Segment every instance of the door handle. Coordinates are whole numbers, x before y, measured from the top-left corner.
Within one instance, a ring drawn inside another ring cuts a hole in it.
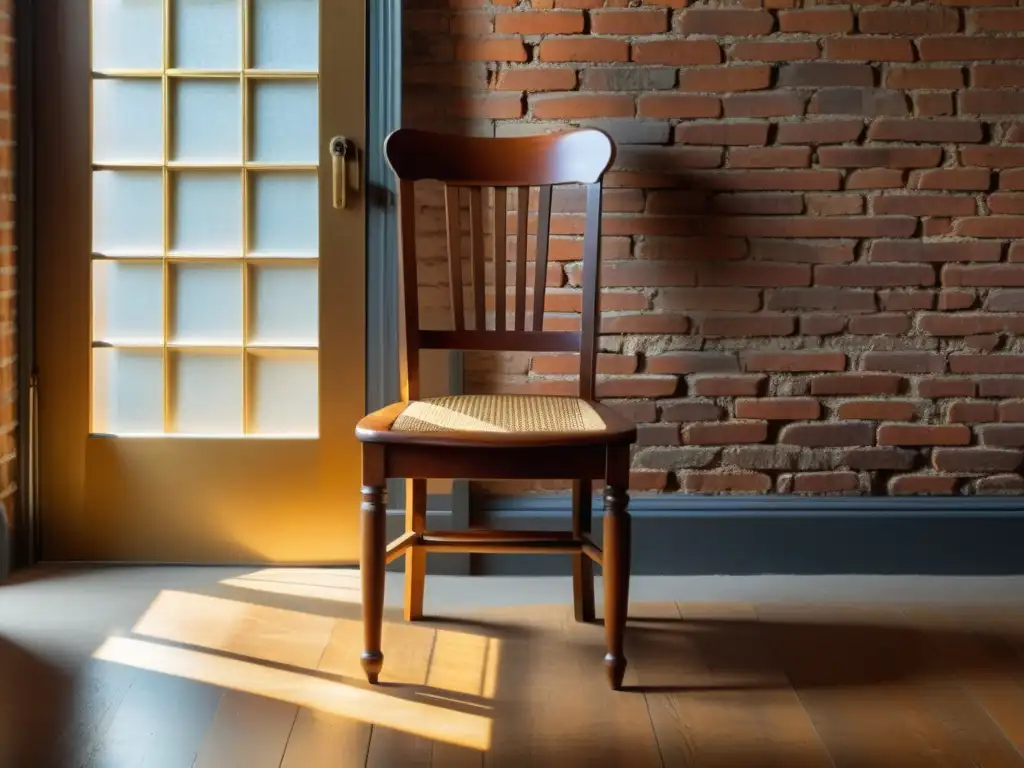
[[[333,195],[333,204],[336,209],[345,209],[347,205],[348,194],[351,183],[349,177],[349,160],[354,161],[356,165],[353,188],[358,189],[359,170],[358,165],[358,151],[352,142],[344,136],[335,136],[330,141],[329,149],[332,161]]]

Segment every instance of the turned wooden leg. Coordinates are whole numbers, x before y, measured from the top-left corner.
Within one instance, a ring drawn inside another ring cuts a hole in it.
[[[605,660],[606,671],[611,688],[618,691],[621,687],[627,662],[624,653],[624,633],[627,615],[629,580],[630,576],[631,520],[627,510],[628,498],[625,487],[610,485],[605,489],[605,501],[603,563],[605,613],[604,620],[607,649]]]
[[[360,563],[362,595],[362,611],[364,631],[364,650],[361,656],[361,665],[371,684],[377,684],[383,663],[383,655],[381,651],[381,640],[383,616],[385,564],[385,523],[386,517],[385,490],[383,485],[364,485],[362,489],[361,520],[361,558]]]
[[[592,622],[595,616],[594,599],[594,584],[593,563],[590,558],[582,553],[572,555],[572,574],[574,609],[574,617],[577,622]],[[590,480],[574,480],[572,487],[572,500],[573,505],[572,528],[574,538],[578,539],[584,534],[590,534],[592,529],[591,484]]]
[[[412,546],[405,552],[404,595],[404,617],[407,622],[423,618],[423,609],[427,552],[419,546]],[[405,530],[423,533],[426,529],[426,514],[427,484],[425,479],[406,480]]]

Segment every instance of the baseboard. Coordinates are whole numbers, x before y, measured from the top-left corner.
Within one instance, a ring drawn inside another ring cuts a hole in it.
[[[714,497],[637,494],[629,503],[633,519],[633,573],[647,575],[741,574],[867,574],[991,575],[1024,574],[1024,497],[915,497],[911,498],[855,497]],[[476,498],[473,519],[490,527],[544,530],[568,527],[569,499],[565,494]],[[554,556],[490,556],[473,556],[472,573],[492,575],[569,574],[569,558]],[[602,508],[595,499],[595,537],[600,540]]]

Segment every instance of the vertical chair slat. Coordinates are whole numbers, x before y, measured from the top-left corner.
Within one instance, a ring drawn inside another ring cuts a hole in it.
[[[545,294],[546,288],[546,274],[548,255],[552,198],[552,185],[545,185],[540,188],[538,214],[534,293],[533,321],[532,325],[534,331],[542,331],[543,327]]]
[[[401,342],[404,347],[403,354],[399,355],[400,365],[401,396],[404,401],[417,399],[419,395],[419,341],[418,283],[415,223],[415,185],[412,181],[401,180],[399,188],[399,250],[401,262],[400,277],[400,292],[401,296],[399,326],[402,330]]]
[[[446,218],[448,249],[450,291],[454,330],[459,331],[464,329],[463,289],[462,280],[460,214],[459,186],[446,185],[445,189],[446,203]]]
[[[483,234],[482,188],[477,186],[470,189],[470,211],[471,257],[474,298],[474,321],[476,330],[486,330],[485,289],[485,268]]]
[[[495,296],[495,330],[504,332],[506,320],[506,277],[505,273],[507,245],[506,238],[506,225],[507,189],[503,187],[496,187],[494,191],[495,206],[494,211],[494,274]]]
[[[599,318],[599,244],[601,217],[602,187],[600,181],[587,185],[583,264],[582,331],[580,357],[580,398],[594,399],[596,386],[596,346]]]
[[[517,212],[517,236],[515,312],[515,323],[514,330],[521,331],[525,329],[526,298],[526,283],[528,236],[529,196],[529,187],[518,187]]]

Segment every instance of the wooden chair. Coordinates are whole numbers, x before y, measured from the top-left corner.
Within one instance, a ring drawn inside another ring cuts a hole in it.
[[[603,566],[607,673],[612,688],[620,689],[626,664],[623,649],[630,565],[630,517],[627,511],[630,446],[636,436],[636,425],[594,400],[599,288],[602,178],[615,156],[614,144],[606,134],[592,129],[540,137],[499,139],[456,137],[403,129],[389,136],[384,151],[399,180],[400,249],[403,308],[402,401],[364,417],[355,431],[362,444],[361,567],[365,649],[360,660],[371,683],[376,683],[384,662],[381,647],[385,563],[405,555],[405,619],[422,618],[426,552],[516,553],[565,552],[573,556],[574,615],[577,621],[594,620],[593,561]],[[572,530],[568,532],[426,531],[426,479],[572,479]],[[425,349],[579,353],[579,396],[471,395],[419,400],[419,351]],[[582,331],[543,331],[545,287],[553,185],[585,184],[586,216],[583,256]],[[419,324],[414,182],[429,179],[445,183],[448,256],[453,330],[423,330]],[[406,532],[388,545],[385,540],[386,478],[406,478]],[[514,327],[506,329],[506,209],[510,187],[516,194]],[[463,305],[460,190],[468,187],[473,314],[468,328]],[[484,226],[487,187],[494,187],[493,236],[494,324],[487,329]],[[530,187],[539,187],[532,318],[527,329],[528,208]],[[604,552],[591,539],[591,489],[594,479],[605,482]]]

